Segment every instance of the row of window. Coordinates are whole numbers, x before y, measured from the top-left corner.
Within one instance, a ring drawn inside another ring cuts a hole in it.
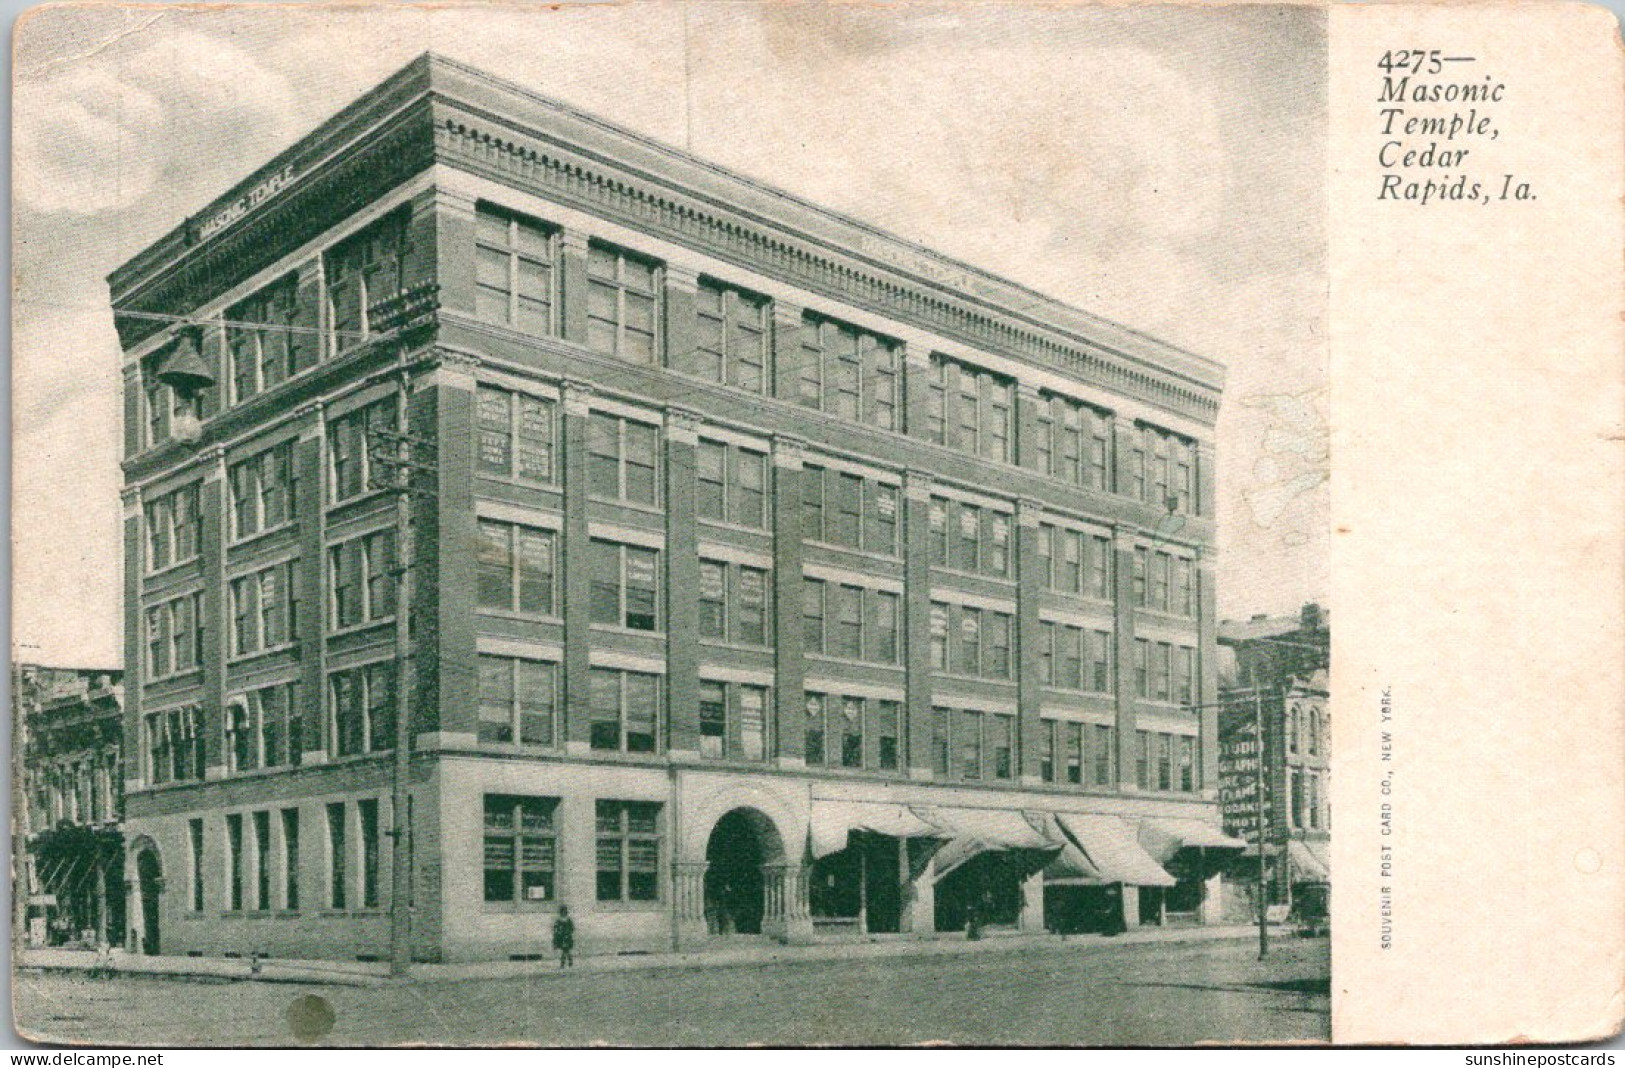
[[[1040,779],[1046,783],[1087,784],[1094,786],[1110,786],[1116,782],[1116,729],[1111,725],[1044,719],[1040,725]]]
[[[1195,698],[1197,659],[1194,648],[1165,642],[1154,642],[1147,639],[1136,639],[1134,645],[1135,691],[1139,698],[1189,705]]]
[[[966,780],[1009,780],[1015,777],[1015,715],[943,708],[934,708],[932,748],[934,771],[940,778],[955,777]]]
[[[294,808],[226,814],[222,907],[229,912],[298,911],[301,907],[300,876],[301,854],[301,810]],[[384,836],[379,798],[362,798],[352,803],[330,802],[323,809],[326,838],[326,882],[323,906],[330,909],[381,908]],[[208,904],[208,861],[203,818],[188,820],[188,906],[192,912],[202,912]],[[358,841],[359,852],[352,857],[350,841]]]
[[[123,777],[117,752],[109,751],[100,755],[52,766],[30,774],[34,804],[33,817],[36,829],[54,827],[60,824],[94,824],[117,819],[122,810]]]
[[[1012,678],[1011,644],[1014,618],[1008,613],[982,608],[933,601],[930,610],[930,659],[933,670],[953,674],[1003,680]]]
[[[806,540],[894,557],[898,555],[898,487],[848,472],[807,464],[802,471],[802,533]]]
[[[803,578],[803,630],[806,653],[887,664],[899,664],[901,639],[900,594],[892,592],[810,578]]]
[[[1292,701],[1287,708],[1287,742],[1288,752],[1293,755],[1319,756],[1330,753],[1330,720],[1322,705],[1315,703]]]
[[[557,900],[560,863],[559,798],[487,794],[483,800],[483,901],[493,904],[550,903]],[[660,879],[662,848],[661,804],[600,799],[595,802],[595,898],[600,902],[653,902],[661,900]]]
[[[1109,537],[1050,524],[1040,524],[1037,531],[1036,565],[1044,588],[1060,593],[1079,594],[1099,599],[1108,599],[1112,596],[1111,567],[1112,542]]]
[[[1190,618],[1195,618],[1197,597],[1194,563],[1191,559],[1141,547],[1136,549],[1133,559],[1133,602],[1136,607],[1146,607]]]
[[[202,663],[203,649],[202,592],[193,592],[148,608],[145,613],[148,680],[156,680],[196,670]]]
[[[1330,816],[1329,771],[1306,768],[1287,768],[1288,819],[1292,830],[1330,830]]]
[[[1011,554],[1010,547],[1011,520],[1009,514],[962,501],[933,496],[929,502],[928,519],[930,562],[936,566],[1003,579],[1009,575]]]
[[[1037,653],[1040,682],[1044,685],[1067,690],[1108,693],[1114,689],[1111,667],[1113,634],[1108,631],[1092,629],[1045,620],[1040,623]]]
[[[805,760],[808,765],[888,771],[898,771],[904,746],[901,704],[897,700],[874,699],[809,692],[806,696],[806,721],[804,730]]]
[[[1136,732],[1135,748],[1136,764],[1136,785],[1143,790],[1194,792],[1201,787],[1196,737],[1188,735],[1141,730]]]

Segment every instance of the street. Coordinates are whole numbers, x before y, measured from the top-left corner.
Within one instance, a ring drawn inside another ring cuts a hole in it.
[[[1013,952],[638,970],[364,987],[294,985],[259,982],[204,983],[128,977],[98,981],[60,974],[15,976],[14,1013],[22,1032],[42,1042],[97,1042],[121,1046],[294,1045],[301,1038],[325,1045],[443,1044],[628,1045],[854,1045],[940,1043],[971,1045],[1183,1045],[1196,1043],[1325,1041],[1329,1036],[1329,946],[1326,940],[1283,939],[1273,944],[1268,961],[1256,960],[1256,944],[1245,940],[1177,944],[1048,943]]]

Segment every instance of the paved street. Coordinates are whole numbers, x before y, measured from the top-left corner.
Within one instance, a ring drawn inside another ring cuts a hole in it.
[[[1274,942],[1268,962],[1256,961],[1256,944],[1244,940],[1179,944],[1047,943],[1012,952],[609,972],[356,988],[243,982],[207,983],[128,977],[97,981],[64,975],[17,975],[14,1012],[21,1029],[41,1040],[99,1041],[131,1045],[281,1045],[326,1029],[328,1008],[333,1021],[321,1044],[342,1045],[498,1043],[668,1045],[950,1042],[958,1044],[1186,1044],[1202,1042],[1323,1041],[1329,1033],[1329,948],[1325,939]]]

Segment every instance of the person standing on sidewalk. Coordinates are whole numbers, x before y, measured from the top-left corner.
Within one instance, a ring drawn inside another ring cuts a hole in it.
[[[552,932],[553,947],[559,952],[560,967],[574,967],[573,953],[575,934],[575,924],[569,913],[569,907],[561,904],[558,917],[554,921]]]

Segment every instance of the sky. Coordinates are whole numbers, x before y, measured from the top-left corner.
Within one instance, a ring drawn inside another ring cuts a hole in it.
[[[704,0],[687,4],[211,8],[37,7],[19,22],[14,46],[13,637],[21,659],[60,665],[116,666],[121,651],[120,356],[107,303],[106,274],[422,51],[434,50],[1225,364],[1229,372],[1216,436],[1220,460],[1218,594],[1221,617],[1289,613],[1328,594],[1329,550],[1326,311],[1324,11],[1304,6],[1096,7],[1009,3],[856,5]]]

